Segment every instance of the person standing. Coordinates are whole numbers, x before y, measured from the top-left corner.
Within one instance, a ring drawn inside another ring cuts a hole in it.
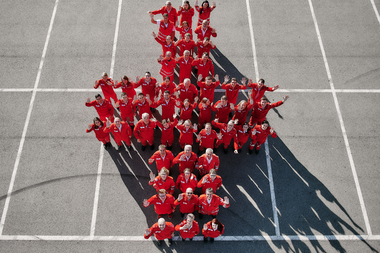
[[[117,99],[118,101],[117,96],[113,89],[114,83],[112,79],[107,76],[109,75],[105,72],[103,72],[102,77],[101,79],[95,81],[94,88],[96,89],[100,86],[102,90],[104,96],[110,103],[112,98],[116,104]]]
[[[190,213],[189,215],[188,213],[186,219],[176,226],[175,225],[175,230],[180,232],[180,234],[183,242],[184,241],[185,241],[188,237],[191,242],[195,235],[199,234],[199,227],[198,222],[195,221],[195,217],[194,214]]]
[[[230,120],[227,124],[223,123],[218,123],[217,119],[211,122],[214,126],[220,129],[220,132],[214,148],[218,148],[222,143],[223,145],[224,153],[226,154],[228,153],[228,149],[227,149],[232,139],[233,139],[235,143],[237,140],[237,132],[235,128],[234,127],[234,121]]]
[[[210,6],[208,1],[203,1],[201,5],[201,7],[199,7],[198,2],[198,0],[196,0],[195,4],[195,8],[199,13],[199,17],[197,23],[198,26],[201,25],[204,20],[208,20],[206,21],[210,22],[210,15],[212,11],[216,8],[216,5],[215,1],[212,2],[212,6]]]
[[[199,218],[202,219],[204,214],[205,215],[211,215],[215,219],[219,211],[219,207],[220,205],[224,207],[224,208],[228,208],[230,206],[228,197],[224,197],[224,199],[223,199],[215,194],[213,192],[212,188],[207,188],[205,194],[200,195],[199,200],[199,206],[198,210],[199,214]]]
[[[127,146],[130,151],[131,149],[131,142],[132,132],[131,128],[127,122],[121,121],[121,119],[117,117],[116,117],[113,124],[112,122],[112,125],[110,120],[107,120],[106,124],[106,128],[104,130],[105,133],[109,133],[112,132],[115,141],[118,146],[117,150],[119,150],[120,151],[123,145],[122,142],[124,142]]]
[[[145,231],[144,237],[145,239],[149,239],[152,235],[154,235],[158,242],[157,243],[159,246],[162,245],[162,241],[167,238],[169,242],[169,247],[172,243],[172,238],[174,235],[175,228],[173,224],[170,222],[166,222],[164,218],[159,218],[157,223],[154,224],[151,228],[147,228]]]
[[[197,180],[196,176],[192,173],[191,172],[190,168],[186,168],[183,173],[180,174],[177,179],[176,184],[176,188],[180,190],[182,191],[180,192],[184,192],[189,188],[190,188],[194,191],[197,186],[198,181]]]
[[[169,170],[164,167],[159,171],[159,172],[157,177],[156,178],[153,172],[150,172],[150,178],[149,185],[151,185],[155,188],[157,192],[162,189],[167,190],[165,191],[171,195],[173,195],[175,187],[174,181],[172,177],[169,176]]]
[[[191,172],[193,172],[197,161],[197,155],[193,152],[192,151],[192,145],[185,145],[184,147],[184,151],[180,152],[175,158],[173,161],[174,165],[175,164],[179,163],[179,172],[182,173],[183,173],[186,168],[190,169]]]
[[[91,107],[91,106],[95,107],[101,121],[107,121],[107,119],[113,120],[113,115],[114,109],[112,105],[107,99],[103,99],[101,95],[100,94],[96,94],[98,95],[95,95],[95,100],[91,101],[90,98],[87,98],[87,100],[85,104],[87,107]]]
[[[210,148],[208,148],[205,153],[201,156],[200,156],[196,165],[196,167],[199,171],[200,176],[203,176],[209,173],[211,169],[215,169],[217,171],[220,163],[219,158],[217,155],[213,154],[213,150]]]
[[[192,28],[192,16],[193,18],[195,11],[194,12],[194,8],[191,7],[189,1],[184,1],[182,6],[179,6],[177,13],[177,16],[180,16],[180,20],[179,23],[182,24],[184,23],[182,22],[187,22],[190,29]]]
[[[155,212],[157,213],[158,217],[160,219],[163,215],[167,214],[170,220],[172,218],[172,214],[175,210],[174,201],[174,197],[166,192],[166,190],[162,189],[160,189],[157,194],[148,199],[144,199],[143,202],[144,207],[147,207],[153,204],[154,206]]]
[[[115,107],[119,109],[120,113],[121,119],[129,124],[133,131],[134,125],[134,117],[136,114],[134,111],[133,103],[132,98],[128,98],[127,94],[123,92],[121,95],[121,99],[120,99],[116,102]]]
[[[86,128],[86,133],[88,133],[92,131],[94,131],[95,135],[98,140],[104,144],[104,148],[106,149],[111,146],[110,138],[109,134],[104,132],[105,126],[105,122],[101,121],[98,117],[95,117],[93,120],[93,124],[89,124],[87,130]]]
[[[198,200],[198,196],[194,194],[192,188],[187,188],[186,191],[186,193],[183,193],[179,194],[177,199],[174,203],[177,207],[179,204],[180,213],[182,218],[185,214],[191,213],[194,213],[198,208],[199,204]]]
[[[252,79],[249,79],[248,86],[252,88],[251,92],[251,98],[253,99],[254,103],[260,102],[262,97],[264,96],[265,91],[272,91],[270,92],[277,90],[279,87],[279,85],[277,85],[273,87],[268,87],[263,84],[265,84],[265,80],[263,79],[259,79],[257,83],[252,83]]]
[[[149,119],[149,114],[147,113],[143,113],[142,118],[136,125],[134,129],[133,133],[136,138],[138,142],[142,144],[142,150],[144,151],[146,147],[146,145],[149,145],[152,151],[154,148],[153,142],[154,138],[154,130],[156,126],[156,121],[154,120]]]
[[[196,142],[199,142],[199,152],[201,152],[208,148],[213,149],[214,149],[215,145],[215,140],[218,139],[218,136],[215,130],[212,130],[211,124],[210,123],[206,123],[205,126],[205,128],[200,131],[197,137]]]
[[[209,237],[210,237],[210,242],[212,243],[214,242],[214,238],[218,237],[224,233],[224,225],[219,221],[215,218],[213,220],[205,224],[202,230],[202,234],[204,235],[204,242],[207,242]]]
[[[260,124],[266,117],[266,116],[270,109],[277,107],[283,104],[289,97],[288,95],[284,95],[283,100],[273,103],[269,103],[267,98],[263,97],[260,102],[254,104],[249,123],[250,127],[253,127],[256,123]]]
[[[269,135],[273,136],[271,137],[276,139],[277,135],[274,131],[273,128],[269,127],[269,123],[267,120],[263,120],[261,124],[257,124],[251,132],[251,142],[249,147],[249,151],[250,155],[253,151],[253,149],[256,145],[255,152],[255,154],[258,154],[261,146],[266,140],[268,136]]]
[[[207,188],[212,188],[214,193],[222,186],[222,179],[217,173],[215,169],[211,169],[207,175],[203,176],[203,178],[198,182],[197,187],[202,189],[202,194],[205,194]]]
[[[166,149],[165,145],[161,145],[163,144],[159,145],[159,150],[154,153],[148,160],[149,164],[154,164],[152,163],[156,162],[157,170],[158,174],[161,170],[161,169],[166,168],[168,171],[173,165],[173,163],[174,157],[171,151],[167,150]]]

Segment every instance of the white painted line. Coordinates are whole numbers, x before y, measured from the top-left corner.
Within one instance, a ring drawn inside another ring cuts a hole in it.
[[[98,204],[99,202],[100,188],[102,169],[104,155],[104,151],[103,144],[101,144],[99,160],[97,175],[95,191],[94,196],[94,202],[92,216],[90,231],[90,237],[94,237],[95,233],[97,216]],[[113,47],[112,54],[110,72],[110,77],[112,77],[113,76],[117,45],[118,37],[119,24],[121,11],[122,4],[122,0],[119,0],[117,17],[115,31]]]
[[[28,127],[35,99],[37,90],[39,84],[43,66],[52,30],[55,18],[59,0],[56,0],[55,3],[47,34],[39,66],[31,98],[23,130],[21,139],[14,166],[8,190],[7,195],[4,206],[0,223],[0,235],[2,235],[9,206],[12,191],[13,191],[14,184],[21,156],[23,148]]]
[[[249,0],[246,0],[246,4],[247,8],[248,20],[250,33],[252,48],[253,56],[255,72],[255,79],[253,80],[258,80],[259,78],[259,73],[258,69],[257,56],[255,42],[253,27],[253,16],[252,18],[250,7]]]
[[[376,16],[379,23],[380,25],[380,16],[375,3],[374,0],[370,0],[374,10]]]
[[[300,236],[302,235],[280,236],[259,235],[257,236],[221,236],[215,239],[215,241],[339,241],[352,241],[369,240],[380,241],[380,235],[310,235]],[[146,242],[150,243],[155,240],[154,238],[146,239],[142,236],[93,236],[95,237],[87,236],[65,236],[43,235],[0,235],[0,241],[69,241],[131,241]],[[203,236],[195,236],[193,241],[203,241]],[[174,236],[172,241],[182,241],[179,236]]]
[[[308,0],[316,31],[318,39],[326,70],[332,93],[340,124],[346,148],[347,153],[351,167],[352,172],[357,192],[362,212],[366,228],[368,235],[372,235],[372,231],[370,225],[368,216],[363,197],[356,170],[351,151],[343,119],[334,86],[330,70],[327,59],[322,40],[314,10],[311,0]]]

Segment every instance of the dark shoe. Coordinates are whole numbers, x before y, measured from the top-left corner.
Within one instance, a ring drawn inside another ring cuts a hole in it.
[[[123,145],[118,145],[117,150],[120,151],[122,150]]]
[[[192,239],[194,238],[189,238],[190,241],[194,240]]]
[[[142,149],[141,147],[142,151],[145,151],[146,147],[147,146],[142,145]]]
[[[131,151],[132,149],[131,145],[126,147],[129,149],[127,150]]]
[[[199,213],[199,219],[203,219],[203,214],[201,213]]]
[[[133,132],[135,126],[133,125],[130,126],[132,131]]]
[[[107,144],[103,144],[105,150],[106,149],[108,148]]]
[[[253,153],[253,149],[249,149],[249,154],[252,154]]]
[[[172,214],[168,214],[168,217],[171,221],[172,217]]]
[[[204,237],[203,241],[206,242],[208,242],[208,238],[206,237]]]
[[[162,242],[162,240],[158,240],[157,242],[158,246],[161,246]]]
[[[112,146],[111,142],[107,142],[106,145],[107,149],[108,148]]]
[[[256,155],[259,154],[259,150],[257,149],[255,149],[255,153]]]
[[[168,243],[169,246],[171,246],[173,241],[171,240],[173,239],[168,239],[169,242]]]
[[[185,241],[187,239],[183,238],[182,237],[182,241]]]
[[[214,242],[214,238],[210,238],[210,242],[213,243]]]
[[[151,112],[153,113],[157,110],[155,108],[150,108]]]
[[[152,145],[154,144],[150,145],[150,149],[153,150],[154,150],[154,145]]]
[[[181,218],[183,218],[184,217],[184,213],[180,212]]]
[[[228,149],[224,149],[224,154],[227,154],[228,153]]]
[[[168,151],[169,150],[172,150],[172,146],[167,146]]]
[[[211,215],[213,219],[216,218],[216,215]]]
[[[217,149],[218,148],[214,148],[213,151],[214,155],[216,153]]]
[[[197,152],[198,158],[201,154],[201,151],[199,149]]]

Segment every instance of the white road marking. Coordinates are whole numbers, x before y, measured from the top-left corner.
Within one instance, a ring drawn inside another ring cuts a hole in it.
[[[363,197],[356,170],[351,151],[343,119],[334,86],[330,70],[325,51],[318,25],[313,6],[311,0],[308,0],[317,35],[327,74],[327,75],[332,93],[339,120],[346,148],[347,153],[351,167],[352,172],[357,192],[362,212],[366,228],[368,235],[372,235],[372,231],[370,225],[368,216]]]
[[[257,60],[257,56],[255,42],[253,27],[253,16],[252,18],[250,7],[249,0],[246,0],[246,2],[248,18],[249,27],[251,40],[253,57],[254,62],[255,76],[256,79],[254,80],[258,80],[259,78],[259,73]]]
[[[380,16],[375,3],[374,0],[370,0],[374,10],[376,16],[379,23],[380,25]]]
[[[55,3],[47,34],[39,66],[34,86],[32,90],[32,94],[25,122],[21,138],[20,143],[15,162],[8,190],[7,195],[4,206],[0,223],[0,235],[2,235],[9,206],[12,191],[13,191],[14,184],[23,148],[28,127],[30,120],[37,91],[40,80],[41,75],[48,46],[57,10],[59,0],[56,0]]]

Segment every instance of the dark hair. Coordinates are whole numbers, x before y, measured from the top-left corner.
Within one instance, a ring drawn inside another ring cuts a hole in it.
[[[189,10],[192,8],[189,2],[190,1],[184,1],[183,4],[188,4],[189,8]]]
[[[170,80],[170,78],[171,77],[167,76],[166,75],[165,80]]]
[[[268,102],[269,102],[267,98],[265,97],[263,97],[262,96],[261,101],[264,100]]]
[[[206,52],[203,52],[202,56],[207,55],[205,56],[209,56],[210,55]]]
[[[206,3],[208,4],[208,7],[206,8],[210,8],[209,2],[207,1],[203,1],[200,9],[200,13],[201,15],[204,10],[203,9],[203,4]]]
[[[167,90],[163,92],[165,93],[163,94],[169,94],[170,96],[170,94],[169,90]]]
[[[161,16],[165,17],[169,17],[167,13],[165,13]]]
[[[99,94],[96,94],[95,96],[95,100],[96,99],[100,97],[101,98],[103,97]]]
[[[250,125],[246,122],[242,125],[245,126],[245,125],[249,126]]]
[[[265,84],[265,80],[263,79],[259,79],[258,82],[260,82],[260,81],[264,84]]]
[[[139,94],[138,92],[138,96],[142,95],[143,97],[144,95],[144,94],[140,92]]]
[[[221,97],[221,101],[223,99],[224,100],[228,100],[226,95],[224,95]]]
[[[99,127],[95,124],[95,121],[99,121],[102,127],[103,127],[104,123],[103,125],[103,121],[102,121],[97,117],[96,116],[93,120],[95,130],[96,129]]]
[[[266,124],[268,124],[269,127],[269,122],[267,120],[263,120],[261,124],[261,125]]]
[[[218,219],[214,218],[211,222],[212,223],[219,225],[218,226],[217,230],[221,233],[222,233],[224,226]]]

